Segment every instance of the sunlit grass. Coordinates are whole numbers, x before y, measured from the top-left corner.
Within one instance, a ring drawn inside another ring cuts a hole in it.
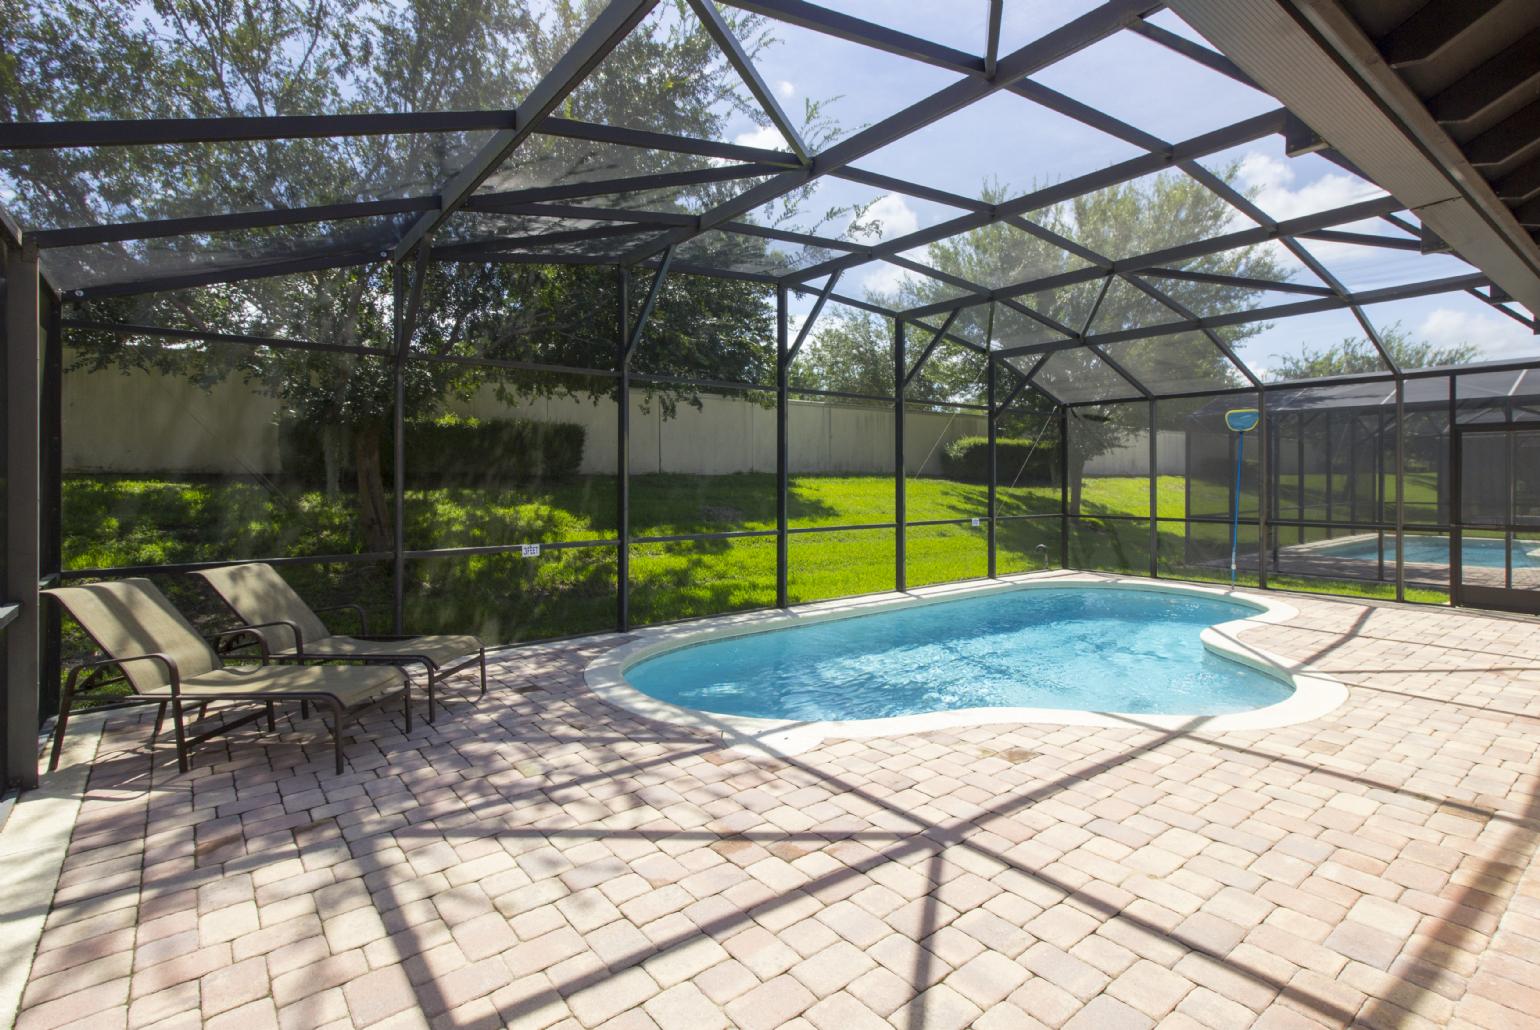
[[[257,483],[74,476],[64,490],[64,547],[66,568],[103,568],[291,555],[341,555],[363,553],[352,496]],[[645,542],[648,537],[736,531],[772,531],[776,524],[775,477],[766,473],[714,476],[642,475],[631,482],[631,606],[635,622],[655,622],[774,604],[775,552],[773,537],[684,542]],[[612,546],[547,552],[537,561],[507,554],[408,560],[407,615],[411,630],[469,629],[498,640],[534,639],[609,628],[614,624],[617,558]],[[613,541],[618,537],[618,498],[614,477],[584,476],[552,484],[505,484],[406,491],[406,546],[410,551],[534,542]],[[827,531],[794,533],[788,543],[788,594],[796,602],[890,590],[896,583],[894,530],[829,528],[894,522],[895,483],[883,476],[792,476],[788,501],[789,526]],[[1081,494],[1082,519],[1071,528],[1071,566],[1145,574],[1150,564],[1151,524],[1097,516],[1128,516],[1147,521],[1151,510],[1148,479],[1088,478]],[[906,534],[906,580],[911,587],[987,575],[987,530],[965,524],[910,527]],[[364,596],[379,621],[389,613],[389,562],[320,569],[296,565],[285,570],[318,603]],[[1006,574],[1059,565],[1058,520],[1003,519],[997,531],[997,572]],[[914,477],[904,481],[909,521],[982,518],[988,510],[984,485]],[[1180,521],[1156,524],[1155,544],[1163,576],[1223,580],[1223,570],[1211,560],[1188,561],[1194,546]],[[998,491],[1001,516],[1054,515],[1061,507],[1058,487],[1004,487]],[[1392,585],[1274,576],[1271,586],[1356,597],[1394,597]],[[1155,482],[1157,514],[1166,520],[1185,517],[1186,484],[1181,476],[1161,476]],[[1439,591],[1411,588],[1408,599],[1447,604]]]

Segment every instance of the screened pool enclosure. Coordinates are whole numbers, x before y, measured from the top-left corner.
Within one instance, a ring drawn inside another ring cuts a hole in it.
[[[1534,315],[1178,16],[1188,4],[889,4],[614,0],[418,24],[386,7],[352,10],[369,46],[317,23],[219,80],[214,29],[147,23],[134,69],[114,67],[100,37],[53,56],[44,18],[11,30],[21,78],[0,130],[0,203],[4,203],[8,677],[43,688],[8,710],[13,759],[56,705],[60,670],[89,646],[37,593],[38,586],[145,574],[213,629],[223,616],[185,572],[258,558],[273,563],[314,606],[359,601],[371,625],[514,644],[750,609],[1061,567],[1222,582],[1241,585],[1540,611],[1540,359]],[[1261,413],[1244,442],[1224,422],[1239,407]],[[1150,85],[1140,91],[1101,81],[1111,67]]]

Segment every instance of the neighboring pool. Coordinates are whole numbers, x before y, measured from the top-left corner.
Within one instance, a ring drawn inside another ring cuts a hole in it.
[[[1500,539],[1467,537],[1462,540],[1462,561],[1467,567],[1505,569],[1505,542]],[[1427,535],[1408,535],[1406,539],[1406,563],[1448,565],[1450,561],[1450,541],[1447,536]],[[1309,553],[1352,560],[1377,561],[1379,555],[1377,538],[1370,536],[1348,538],[1340,543],[1325,543],[1311,547]],[[1516,540],[1513,552],[1514,568],[1540,568],[1540,558],[1528,553],[1538,546],[1533,542]],[[1388,533],[1385,540],[1385,562],[1395,563],[1396,551],[1394,536]]]
[[[867,719],[980,707],[1047,708],[1122,713],[1213,715],[1257,709],[1286,699],[1294,688],[1263,672],[1209,652],[1198,638],[1204,627],[1257,614],[1254,606],[1223,599],[1125,588],[1066,587],[1003,591],[697,643],[644,659],[624,671],[633,688],[660,701],[721,715],[812,721]]]

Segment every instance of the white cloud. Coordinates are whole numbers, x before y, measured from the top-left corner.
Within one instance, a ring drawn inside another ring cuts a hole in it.
[[[1385,195],[1378,187],[1346,172],[1327,171],[1305,185],[1297,185],[1301,168],[1311,168],[1261,151],[1249,151],[1237,165],[1237,186],[1253,196],[1253,202],[1264,212],[1280,221],[1340,208]],[[1467,270],[1457,259],[1421,255],[1371,246],[1315,240],[1303,240],[1306,249],[1330,271],[1342,279],[1350,289],[1360,290],[1457,274]],[[1314,273],[1306,270],[1304,263],[1277,240],[1264,244],[1270,256],[1278,265],[1305,281],[1316,282]],[[1390,237],[1405,237],[1380,219],[1366,219],[1336,227],[1357,233]],[[1253,224],[1237,213],[1231,228],[1242,229]]]
[[[1255,190],[1254,201],[1258,207],[1277,220],[1285,220],[1352,204],[1381,195],[1383,191],[1363,180],[1345,173],[1329,172],[1296,189],[1294,184],[1298,176],[1295,168],[1286,161],[1262,152],[1252,151],[1244,155],[1237,169],[1239,184],[1244,191]]]
[[[796,94],[796,87],[792,82],[783,79],[776,82],[775,87],[776,92],[783,98],[788,99],[792,97]]]
[[[1516,322],[1501,315],[1439,307],[1428,313],[1417,328],[1417,335],[1440,347],[1469,343],[1477,345],[1483,357],[1492,358],[1535,352],[1536,337]]]
[[[758,127],[752,131],[738,134],[735,138],[735,143],[742,146],[773,150],[786,150],[787,142],[774,126],[767,125]]]
[[[848,231],[852,236],[882,240],[890,239],[916,231],[918,227],[918,215],[901,195],[889,193],[872,202],[860,220],[860,224],[867,231]]]
[[[862,285],[867,294],[895,294],[911,274],[908,270],[881,260],[872,263],[871,270],[862,278]]]

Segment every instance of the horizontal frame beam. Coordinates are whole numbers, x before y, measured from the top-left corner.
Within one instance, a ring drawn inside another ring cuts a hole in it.
[[[367,249],[351,249],[333,253],[321,253],[300,258],[290,258],[229,268],[88,286],[68,291],[65,299],[79,300],[160,292],[228,282],[233,282],[305,272],[357,266],[388,260],[389,252],[372,247]]]
[[[1192,319],[1182,319],[1154,326],[1126,329],[1085,337],[1079,340],[1054,341],[1001,349],[998,353],[1006,357],[1073,349],[1080,346],[1134,341],[1200,330],[1209,330],[1273,319],[1464,290],[1488,282],[1480,274],[1451,277],[1363,292],[1339,297],[1328,297]]]
[[[1281,130],[1286,111],[1277,109],[1176,144],[1163,152],[1145,154],[1023,195],[991,209],[967,214],[867,248],[856,255],[814,266],[797,273],[796,278],[812,278],[826,274],[839,262],[843,268],[862,261],[898,253],[979,228],[1012,214],[1024,214],[1034,209],[1065,201],[1164,170],[1182,160],[1206,156],[1277,133]]]
[[[42,249],[233,231],[376,217],[433,210],[439,205],[436,195],[386,200],[347,202],[320,206],[231,213],[32,231],[25,237]]]
[[[701,226],[693,231],[681,230],[666,237],[663,244],[678,244],[701,232],[795,191],[815,178],[835,172],[869,154],[999,90],[1120,30],[1138,16],[1161,5],[1151,0],[1107,0],[1102,5],[1049,32],[1000,60],[993,79],[963,79],[840,141],[818,155],[809,169],[787,172],[703,214]],[[786,6],[811,9],[801,12],[823,25],[838,17],[832,12],[793,0],[774,0]],[[651,245],[627,256],[624,263],[633,264],[652,256],[661,247]],[[802,274],[796,278],[806,280],[833,272],[827,267],[816,275]]]
[[[97,320],[65,318],[60,321],[61,329],[72,330],[106,332],[121,336],[142,336],[203,342],[235,344],[254,347],[265,347],[367,356],[391,357],[395,353],[390,349],[325,343],[299,339],[256,336],[241,334],[107,322]]]
[[[1260,226],[1114,261],[1110,269],[1092,267],[1071,271],[992,291],[993,300],[1072,285],[1102,277],[1110,271],[1117,274],[1134,272],[1291,236],[1304,232],[1374,217],[1403,209],[1401,203],[1393,197],[1384,197],[1308,215],[1270,226]],[[911,309],[906,316],[921,317],[958,307],[974,306],[990,298],[963,298]]]
[[[547,117],[630,32],[655,7],[657,0],[611,0],[537,84],[518,110],[515,126],[497,131],[460,172],[453,176],[439,193],[441,202],[438,210],[424,213],[398,240],[392,257],[399,262],[442,225]]]

